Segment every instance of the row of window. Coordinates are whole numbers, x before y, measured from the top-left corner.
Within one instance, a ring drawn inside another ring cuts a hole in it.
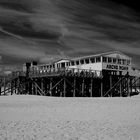
[[[123,59],[119,59],[108,57],[103,57],[103,62],[106,63],[111,63],[125,65],[130,65],[131,61],[130,63],[130,60]]]
[[[69,62],[65,62],[59,63],[57,64],[57,68],[62,68],[68,66],[72,66],[84,64],[95,63],[101,62],[101,58],[100,57],[96,57],[94,58],[90,58],[78,60]],[[45,68],[43,69],[48,68],[55,68],[55,67],[54,63],[53,65],[50,65],[40,66],[40,69],[42,69]]]
[[[55,67],[54,63],[53,65],[50,65],[40,66],[39,69],[43,69],[50,68],[55,68]]]
[[[78,60],[73,61],[69,62],[65,62],[59,63],[56,65],[57,68],[63,68],[69,66],[82,65],[83,64],[96,63],[101,62],[101,57],[93,57],[95,58],[90,58]],[[103,57],[103,63],[110,63],[117,64],[126,65],[130,65],[131,61],[130,63],[130,60],[123,59],[119,59],[108,57]],[[56,64],[54,64],[50,65],[40,66],[41,69],[50,68],[55,68],[55,65]]]
[[[71,66],[83,64],[96,63],[101,62],[101,58],[99,57],[94,57],[96,58],[91,58],[83,59],[75,61],[71,61]]]

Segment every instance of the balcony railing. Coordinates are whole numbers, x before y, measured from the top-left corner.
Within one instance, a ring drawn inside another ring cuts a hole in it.
[[[79,76],[84,77],[102,77],[102,75],[101,71],[98,71],[89,69],[85,69],[69,68],[50,68],[52,69],[40,70],[36,70],[30,71],[29,75],[30,77],[34,77],[49,76],[57,75],[60,76],[65,76],[63,75],[68,76],[74,76],[81,77]]]

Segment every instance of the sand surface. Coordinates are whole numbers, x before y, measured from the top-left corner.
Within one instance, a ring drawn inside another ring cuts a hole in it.
[[[67,98],[45,97],[38,96],[20,95],[14,95],[12,96],[0,96],[0,140],[140,140],[140,96],[131,97],[123,98]]]

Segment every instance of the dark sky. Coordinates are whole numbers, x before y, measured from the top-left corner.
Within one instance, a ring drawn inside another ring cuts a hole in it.
[[[117,50],[125,53],[133,58],[133,62],[135,66],[140,66],[139,62],[140,58],[140,21],[139,14],[140,14],[138,2],[134,0],[130,2],[126,2],[111,0],[0,0],[0,65],[14,65],[21,64],[27,61],[36,60],[41,63],[45,63],[64,57],[72,57],[98,53],[102,52],[111,51]]]

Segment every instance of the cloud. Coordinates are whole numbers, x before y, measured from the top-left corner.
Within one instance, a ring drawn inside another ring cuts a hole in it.
[[[0,40],[1,47],[0,48],[1,53],[4,54],[11,56],[17,57],[18,59],[18,57],[23,58],[37,58],[45,55],[45,53],[38,48],[34,47],[35,46],[30,46],[26,44],[27,45],[24,45],[20,43],[17,43],[21,41],[16,41],[8,39],[7,41],[3,40]]]
[[[139,52],[140,27],[138,18],[133,10],[127,7],[120,5],[118,5],[112,2],[100,0],[96,1],[86,0],[88,1],[80,0],[38,0],[34,0],[26,1],[28,0],[13,1],[3,0],[0,3],[0,12],[2,13],[0,16],[0,27],[11,34],[5,34],[0,32],[1,39],[0,40],[0,48],[1,54],[9,56],[15,58],[28,59],[37,59],[41,62],[45,62],[52,61],[58,58],[65,57],[70,57],[78,55],[83,55],[90,54],[98,52],[114,50],[119,50],[130,54],[131,56],[134,55],[138,56]]]
[[[0,63],[2,63],[2,56],[0,54]]]

